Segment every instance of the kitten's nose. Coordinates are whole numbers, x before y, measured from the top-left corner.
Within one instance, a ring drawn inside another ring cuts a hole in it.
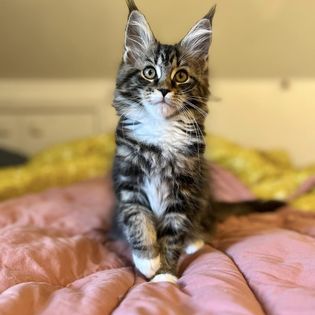
[[[164,98],[170,91],[169,89],[168,89],[158,89],[162,94]]]

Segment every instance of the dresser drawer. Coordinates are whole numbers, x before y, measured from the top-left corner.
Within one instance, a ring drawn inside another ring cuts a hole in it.
[[[21,123],[20,128],[22,132],[21,137],[21,143],[22,151],[26,153],[35,153],[40,150],[51,145],[64,142],[65,141],[90,136],[96,133],[93,114],[79,114],[67,113],[63,114],[57,113],[59,114],[34,114],[21,117]]]

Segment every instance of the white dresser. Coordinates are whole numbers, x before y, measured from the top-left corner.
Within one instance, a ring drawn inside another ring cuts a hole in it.
[[[114,111],[111,106],[112,93],[113,89],[113,81],[101,80],[79,80],[73,81],[61,80],[55,81],[51,80],[41,81],[36,80],[18,81],[0,81],[0,147],[15,150],[29,154],[34,153],[50,145],[65,141],[89,136],[106,131],[112,131],[116,123],[116,119]]]

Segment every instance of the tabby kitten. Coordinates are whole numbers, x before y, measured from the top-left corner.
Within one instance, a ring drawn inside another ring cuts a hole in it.
[[[204,131],[205,119],[208,111],[207,104],[209,94],[208,73],[208,52],[212,37],[212,21],[215,11],[215,6],[201,19],[193,27],[181,41],[174,45],[164,45],[156,40],[143,14],[139,12],[133,0],[127,0],[129,16],[125,34],[125,44],[123,58],[118,74],[114,102],[114,106],[120,118],[116,133],[116,154],[114,162],[113,176],[114,188],[117,200],[116,216],[125,236],[131,247],[134,264],[143,275],[155,282],[162,281],[176,282],[176,267],[180,254],[184,251],[190,255],[202,247],[214,226],[214,204],[211,200],[207,164],[204,157],[205,148]]]
[[[118,75],[114,100],[114,106],[120,118],[116,133],[116,141],[117,147],[113,170],[114,187],[118,203],[117,208],[118,221],[132,249],[134,263],[139,271],[148,278],[154,277],[152,281],[176,281],[176,268],[178,259],[184,248],[188,254],[202,248],[205,231],[208,235],[212,225],[209,204],[209,183],[207,165],[204,156],[205,147],[204,136],[204,124],[207,113],[208,87],[208,52],[212,35],[212,21],[216,8],[211,9],[207,15],[197,23],[179,43],[174,45],[163,45],[156,40],[143,14],[139,12],[133,0],[127,1],[130,12],[125,34],[125,46],[123,58]]]

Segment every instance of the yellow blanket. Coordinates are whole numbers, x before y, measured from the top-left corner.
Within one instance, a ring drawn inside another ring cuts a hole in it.
[[[40,191],[50,187],[67,185],[78,181],[103,175],[110,170],[113,155],[115,147],[113,135],[106,134],[91,138],[54,146],[34,156],[27,166],[2,169],[0,171],[0,200],[18,196],[30,192]],[[264,199],[286,199],[307,179],[311,176],[315,176],[315,165],[301,169],[295,169],[286,153],[281,151],[261,151],[245,148],[217,136],[207,136],[209,150],[205,153],[209,159],[229,170],[248,186],[257,197]],[[293,206],[306,211],[315,211],[315,188],[314,190],[293,201]]]

